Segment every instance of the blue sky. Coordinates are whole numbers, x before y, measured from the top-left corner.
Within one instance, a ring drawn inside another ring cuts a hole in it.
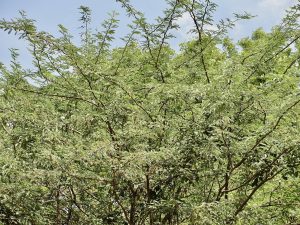
[[[79,31],[80,24],[78,20],[79,16],[78,6],[83,5],[90,7],[92,11],[92,27],[100,27],[101,22],[106,18],[108,13],[114,10],[120,13],[118,18],[120,21],[117,37],[120,37],[126,34],[126,25],[128,22],[124,10],[113,0],[53,0],[49,1],[41,0],[0,0],[0,18],[10,19],[18,16],[18,10],[25,10],[29,17],[36,20],[37,27],[41,30],[49,32],[53,34],[57,34],[57,25],[62,24],[70,30],[75,36]],[[279,23],[285,12],[288,7],[296,4],[299,0],[217,0],[215,1],[219,6],[215,16],[217,19],[231,17],[234,12],[240,13],[245,11],[258,16],[249,21],[239,22],[236,26],[230,33],[230,37],[236,41],[241,38],[251,35],[252,31],[260,27],[269,30],[275,25]],[[30,67],[31,59],[27,52],[25,40],[19,40],[12,34],[10,35],[0,30],[0,61],[8,66],[10,59],[9,48],[15,48],[19,49],[20,55],[20,60],[25,67]],[[161,15],[162,11],[166,6],[165,0],[131,0],[132,4],[145,13],[146,17],[152,20],[157,16]],[[192,24],[188,16],[184,15],[178,22],[183,28],[176,32],[177,39],[176,43],[186,40],[190,37],[185,33]]]

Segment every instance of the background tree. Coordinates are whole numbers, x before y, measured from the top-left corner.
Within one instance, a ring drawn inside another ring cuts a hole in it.
[[[63,25],[58,25],[61,36],[57,38],[36,28],[33,22],[21,11],[21,17],[10,21],[0,20],[0,29],[15,33],[28,41],[33,59],[34,69],[24,70],[18,60],[17,50],[11,49],[12,62],[9,68],[1,64],[0,97],[1,132],[0,151],[1,178],[0,191],[0,219],[3,224],[246,224],[272,224],[299,223],[299,119],[299,14],[300,4],[296,5],[289,10],[282,22],[268,33],[259,28],[251,37],[243,39],[236,46],[225,34],[239,20],[252,18],[249,14],[235,14],[233,19],[226,19],[216,23],[212,18],[217,6],[212,1],[180,0],[170,0],[168,9],[152,24],[126,0],[118,0],[133,20],[128,35],[123,38],[124,47],[112,48],[111,43],[118,25],[117,13],[112,13],[109,19],[103,22],[103,32],[94,33],[90,28],[91,10],[83,5],[79,8],[81,15],[81,44],[76,46],[72,40],[72,36]],[[179,28],[175,21],[184,13],[188,13],[194,23],[195,39],[181,45],[181,52],[175,52],[168,43],[172,37],[172,30]],[[213,24],[217,26],[216,30],[207,29]]]

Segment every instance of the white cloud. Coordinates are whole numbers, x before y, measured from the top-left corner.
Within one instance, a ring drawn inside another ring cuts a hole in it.
[[[177,19],[175,23],[178,25],[179,25],[179,29],[176,32],[180,37],[181,38],[185,41],[191,40],[195,35],[189,31],[193,28],[194,24],[193,21],[190,16],[188,12],[186,12],[182,14],[182,16],[178,19]]]
[[[233,40],[237,41],[246,36],[245,35],[245,34],[247,30],[247,28],[243,23],[239,21],[240,22],[236,22],[234,28],[230,30],[229,31],[229,35]]]
[[[262,10],[263,10],[268,13],[270,12],[273,13],[278,13],[282,14],[283,9],[288,8],[288,6],[293,5],[291,4],[295,1],[291,0],[263,0],[258,3],[258,7]]]

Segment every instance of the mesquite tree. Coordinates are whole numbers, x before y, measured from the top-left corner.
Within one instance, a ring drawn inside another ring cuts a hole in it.
[[[81,43],[76,45],[66,26],[59,25],[60,37],[36,29],[34,22],[21,12],[20,17],[10,21],[0,20],[0,29],[14,33],[28,42],[33,61],[31,69],[24,69],[18,59],[17,49],[11,49],[11,66],[1,64],[0,73],[0,180],[0,219],[3,224],[130,224],[272,224],[299,223],[300,217],[299,205],[300,117],[299,65],[300,61],[299,4],[291,8],[280,24],[267,33],[258,28],[251,37],[240,40],[236,45],[227,36],[227,32],[237,21],[251,18],[250,14],[234,14],[233,18],[215,22],[213,15],[218,6],[209,0],[170,0],[163,16],[151,23],[126,0],[117,0],[132,20],[129,33],[123,39],[124,47],[112,47],[115,32],[118,26],[118,14],[114,13],[102,24],[103,32],[95,32],[90,28],[91,10],[83,5],[79,8],[81,15]],[[182,44],[179,52],[173,51],[169,43],[179,26],[176,22],[184,13],[188,14],[193,22],[194,39]]]

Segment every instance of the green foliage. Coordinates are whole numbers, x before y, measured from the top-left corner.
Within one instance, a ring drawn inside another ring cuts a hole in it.
[[[117,13],[113,13],[102,24],[103,31],[94,33],[90,28],[91,10],[83,5],[79,8],[81,15],[81,45],[75,45],[72,41],[72,36],[63,25],[59,25],[60,37],[56,38],[45,32],[38,32],[33,22],[22,11],[21,18],[10,21],[0,20],[0,28],[9,32],[14,32],[28,41],[33,60],[33,69],[25,70],[18,60],[17,49],[11,49],[12,62],[9,68],[1,64],[0,69],[0,180],[0,220],[2,224],[151,224],[300,224],[299,197],[300,132],[299,51],[299,4],[292,8],[281,24],[268,33],[259,28],[251,37],[238,41],[241,49],[227,37],[227,30],[233,27],[236,20],[252,18],[248,13],[215,23],[213,16],[217,6],[211,1],[170,0],[164,16],[158,18],[154,24],[149,24],[143,14],[132,7],[128,0],[118,0],[133,20],[130,26],[130,33],[123,38],[124,46],[117,48],[111,47],[118,24]],[[177,29],[176,20],[187,11],[196,26],[191,30],[197,34],[197,39],[181,44],[180,53],[171,49],[169,40],[173,38],[172,30]],[[216,30],[208,30],[207,25],[216,25]]]

